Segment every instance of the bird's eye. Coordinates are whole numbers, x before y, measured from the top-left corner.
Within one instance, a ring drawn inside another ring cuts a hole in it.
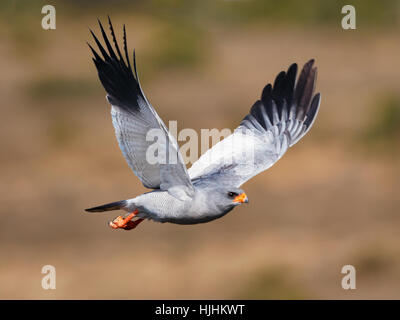
[[[232,198],[238,195],[236,194],[238,193],[233,192],[229,192],[228,195],[228,196]]]

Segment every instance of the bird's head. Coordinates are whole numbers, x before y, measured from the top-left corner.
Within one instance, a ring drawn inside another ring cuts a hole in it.
[[[212,197],[218,207],[223,211],[230,211],[235,207],[243,203],[248,203],[249,201],[246,194],[242,189],[236,188],[217,187],[211,191]]]

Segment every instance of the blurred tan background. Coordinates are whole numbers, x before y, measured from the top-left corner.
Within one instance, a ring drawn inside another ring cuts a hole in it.
[[[47,1],[5,1],[0,4],[0,75],[1,113],[0,140],[0,299],[93,299],[97,298],[132,299],[256,298],[261,299],[400,298],[400,155],[399,151],[400,127],[400,7],[397,1],[351,1],[357,11],[357,30],[342,30],[341,25],[343,1],[278,2],[265,0],[211,1],[51,1],[57,11],[57,30],[46,31],[41,28],[41,8]],[[82,210],[91,206],[133,197],[145,191],[125,162],[115,139],[104,91],[99,82],[86,41],[91,42],[88,26],[98,33],[97,16],[105,22],[107,14],[111,15],[118,38],[122,39],[122,24],[126,24],[130,51],[136,48],[138,68],[144,91],[165,122],[177,119],[179,128],[234,128],[259,96],[264,85],[294,62],[301,64],[314,57],[319,70],[317,88],[323,95],[320,112],[311,132],[273,167],[244,185],[250,203],[211,223],[189,226],[145,222],[132,232],[110,230],[106,223],[119,213],[87,214]],[[45,291],[41,286],[41,267],[48,264],[56,266],[58,289]],[[341,288],[341,267],[348,264],[355,265],[357,272],[357,289],[346,291]]]

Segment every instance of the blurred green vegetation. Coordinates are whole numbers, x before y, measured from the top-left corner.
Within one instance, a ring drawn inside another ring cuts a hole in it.
[[[147,1],[133,0],[75,0],[65,1],[55,0],[52,4],[64,10],[69,14],[75,15],[121,12],[127,12],[147,14],[154,17],[163,18],[174,22],[178,20],[195,21],[202,23],[212,21],[216,23],[230,23],[279,22],[301,24],[330,24],[339,25],[342,16],[341,8],[348,4],[355,6],[357,14],[357,23],[363,26],[392,25],[399,22],[400,12],[400,4],[398,0],[354,0],[350,1],[342,0],[325,1],[313,0],[302,1],[292,0],[281,1],[267,0],[151,0]],[[7,15],[11,14],[22,15],[27,12],[40,12],[41,6],[48,4],[47,1],[35,1],[10,0],[0,2],[0,12]]]
[[[236,298],[239,299],[253,299],[260,300],[267,299],[265,300],[274,299],[309,299],[309,294],[304,290],[294,283],[293,279],[291,279],[290,274],[286,268],[272,267],[274,268],[268,268],[255,272],[253,279],[241,291]]]
[[[50,100],[60,98],[66,99],[71,98],[81,98],[86,96],[90,96],[95,93],[99,92],[100,86],[93,80],[78,78],[68,78],[61,76],[42,77],[31,81],[26,85],[26,90],[29,96],[33,99],[42,101],[43,100]]]
[[[389,268],[394,265],[393,253],[387,252],[381,245],[373,244],[369,246],[361,249],[355,254],[354,265],[357,271],[357,276],[366,277],[375,275],[383,272]]]
[[[192,25],[185,25],[181,23],[175,23],[169,25],[156,36],[158,40],[155,44],[154,48],[152,48],[152,63],[156,69],[163,68],[161,69],[172,68],[182,68],[196,66],[202,61],[202,41],[203,39],[201,31]]]
[[[65,147],[79,137],[81,132],[80,128],[75,124],[73,120],[65,117],[57,116],[58,117],[53,117],[52,121],[48,125],[46,133],[49,142],[52,147]]]
[[[79,19],[83,16],[90,16],[103,18],[107,15],[126,13],[147,18],[160,26],[160,31],[152,36],[152,47],[144,50],[152,60],[152,67],[144,73],[148,75],[172,68],[184,69],[199,66],[204,58],[204,50],[210,46],[205,37],[205,29],[217,26],[229,26],[233,24],[242,27],[250,26],[254,24],[264,24],[268,26],[284,25],[289,26],[331,26],[339,28],[342,17],[341,8],[348,3],[355,6],[357,14],[357,29],[364,29],[400,25],[400,0],[354,0],[350,2],[343,0],[326,1],[312,0],[304,1],[288,0],[284,1],[264,0],[151,0],[147,1],[109,0],[76,0],[64,1],[56,0],[51,3],[56,7],[57,17],[57,26],[62,25],[63,21]],[[34,1],[12,0],[0,2],[0,13],[1,21],[5,21],[4,27],[9,29],[19,54],[31,57],[35,52],[35,48],[40,48],[42,28],[32,28],[33,23],[39,26],[42,6],[49,3],[44,0]]]
[[[225,21],[235,21],[248,23],[257,22],[272,22],[276,23],[309,25],[314,24],[330,24],[340,27],[340,22],[343,16],[340,9],[345,5],[350,4],[356,8],[357,26],[393,25],[399,21],[400,11],[399,1],[395,0],[356,0],[348,1],[344,0],[326,1],[311,0],[305,1],[288,0],[284,1],[262,0],[256,0],[242,1],[217,1],[218,5],[218,15]]]
[[[396,93],[381,94],[371,111],[372,118],[363,135],[363,140],[367,146],[386,147],[392,149],[393,146],[398,146],[400,142],[400,96]]]

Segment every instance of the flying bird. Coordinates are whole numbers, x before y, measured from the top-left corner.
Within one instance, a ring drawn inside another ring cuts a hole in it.
[[[307,133],[313,124],[319,109],[320,101],[320,93],[314,94],[317,70],[312,59],[305,64],[297,78],[297,64],[292,64],[287,71],[280,72],[276,77],[273,85],[267,84],[262,91],[261,98],[257,100],[232,134],[219,142],[206,152],[187,170],[180,154],[178,144],[146,97],[141,87],[136,69],[135,51],[133,54],[133,69],[128,54],[125,25],[123,29],[123,51],[120,50],[110,18],[108,18],[109,27],[114,47],[110,42],[100,21],[99,26],[105,46],[104,47],[91,29],[90,31],[98,48],[98,52],[88,43],[93,55],[93,59],[100,80],[107,94],[106,98],[111,105],[112,121],[120,148],[129,166],[149,191],[134,198],[110,203],[87,209],[88,212],[100,212],[114,210],[123,210],[127,212],[108,223],[113,229],[131,230],[145,219],[178,224],[195,224],[208,222],[223,216],[239,205],[248,202],[248,198],[240,186],[254,176],[269,168],[282,157],[284,153]],[[155,143],[145,138],[150,130],[158,130],[164,138],[156,140],[158,152],[167,155],[165,162],[159,161],[155,163],[148,160],[146,154],[148,147]],[[175,161],[170,161],[169,155],[175,155]]]

